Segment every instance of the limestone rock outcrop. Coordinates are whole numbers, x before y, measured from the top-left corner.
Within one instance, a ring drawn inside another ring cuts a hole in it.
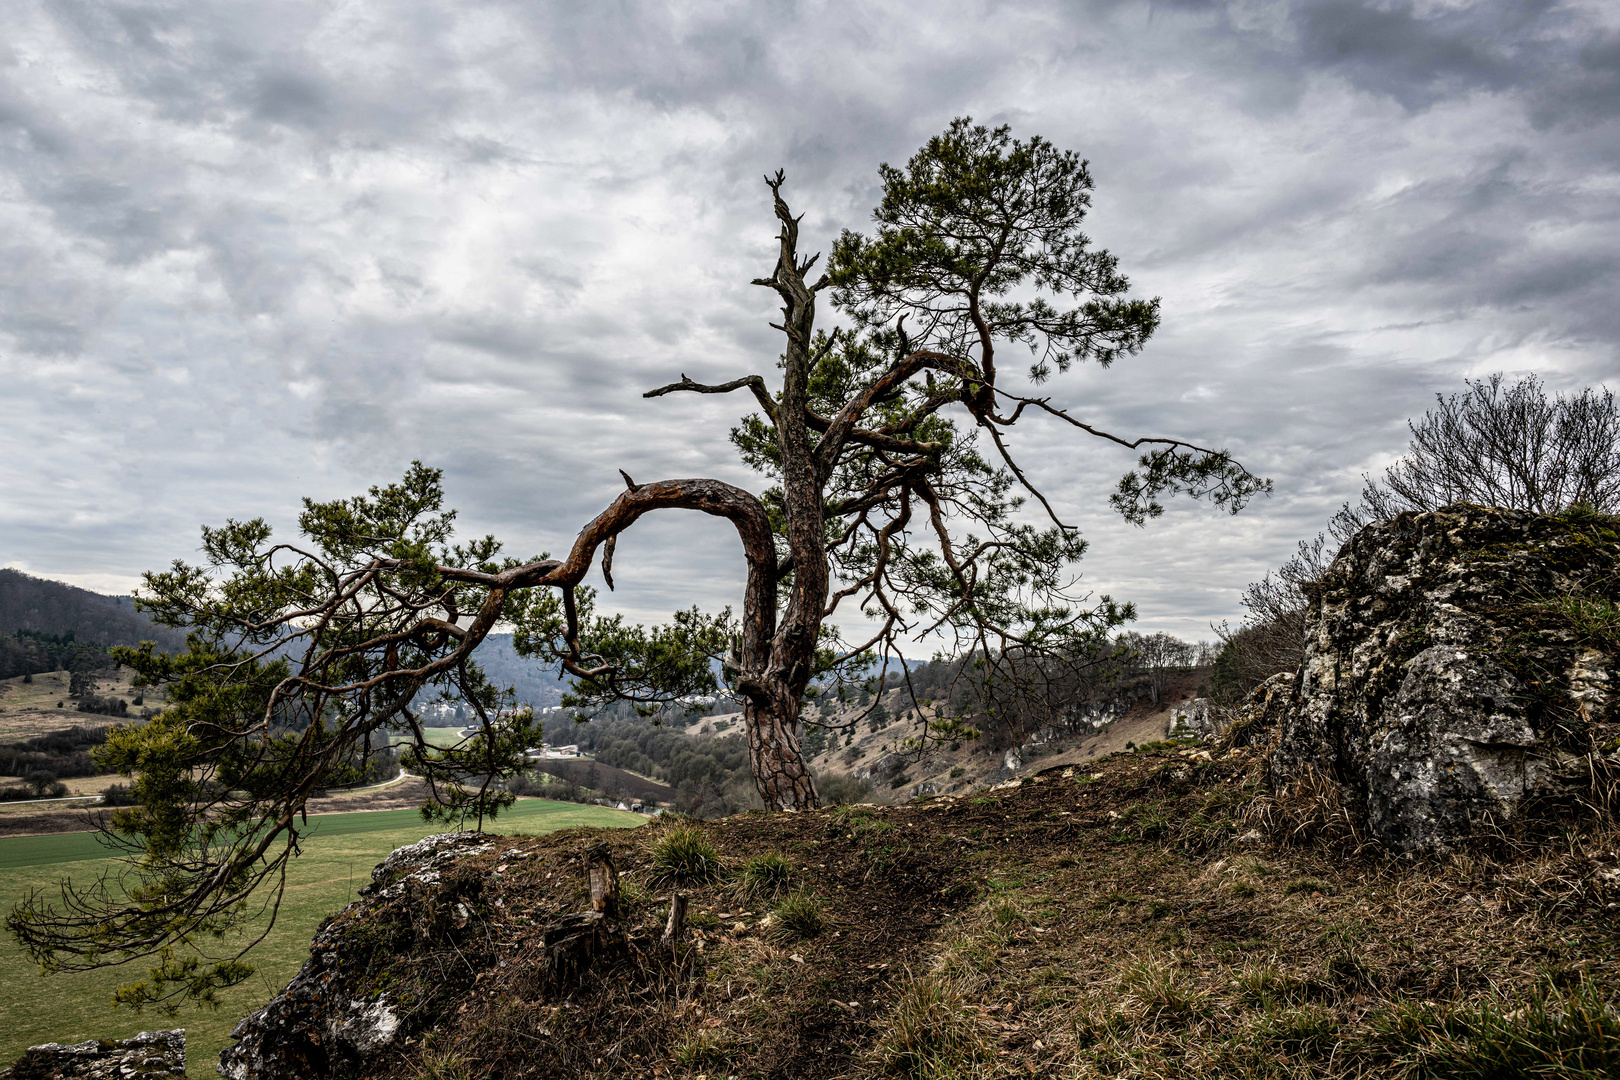
[[[1297,678],[1295,672],[1281,672],[1270,677],[1257,686],[1231,713],[1223,729],[1220,741],[1224,748],[1245,747],[1262,744],[1269,738],[1274,738],[1298,702]]]
[[[400,1002],[392,1000],[389,992],[358,984],[357,975],[344,964],[344,949],[354,949],[354,942],[345,938],[350,924],[385,906],[403,907],[408,912],[408,935],[433,938],[467,923],[467,902],[445,887],[445,878],[464,857],[492,850],[495,838],[479,833],[450,833],[431,836],[395,851],[372,871],[372,883],[361,889],[362,897],[322,928],[312,942],[310,959],[275,999],[241,1021],[231,1033],[237,1044],[223,1051],[217,1071],[228,1080],[288,1080],[345,1074],[345,1065],[373,1059],[405,1035]]]
[[[1409,513],[1367,528],[1346,545],[1314,590],[1307,620],[1307,650],[1298,677],[1277,677],[1261,688],[1279,729],[1269,765],[1279,789],[1319,771],[1336,780],[1362,812],[1370,835],[1399,852],[1443,851],[1487,830],[1516,830],[1571,810],[1593,809],[1620,775],[1620,609],[1620,521],[1600,516],[1554,517],[1460,504],[1430,513]]]
[[[50,1043],[28,1048],[9,1069],[0,1070],[0,1080],[155,1080],[166,1077],[184,1077],[186,1068],[185,1029],[172,1029],[142,1032],[126,1040],[92,1040],[70,1045]]]
[[[1208,697],[1197,697],[1172,707],[1167,723],[1166,739],[1193,738],[1209,741],[1219,737],[1225,727],[1222,712]]]

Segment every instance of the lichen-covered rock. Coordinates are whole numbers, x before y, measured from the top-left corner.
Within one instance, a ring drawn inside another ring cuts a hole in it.
[[[1364,812],[1367,828],[1380,842],[1404,852],[1445,850],[1484,830],[1508,830],[1589,799],[1592,778],[1620,774],[1620,737],[1615,694],[1620,626],[1614,603],[1620,596],[1620,523],[1604,517],[1565,518],[1461,505],[1430,513],[1409,513],[1368,528],[1348,543],[1315,589],[1307,619],[1307,651],[1298,680],[1292,680],[1270,769],[1279,788],[1316,769],[1336,779]]]
[[[242,1020],[231,1033],[238,1043],[223,1052],[217,1070],[229,1080],[288,1080],[332,1076],[346,1063],[359,1063],[392,1046],[403,1033],[399,1005],[387,991],[375,992],[355,984],[354,973],[345,965],[344,948],[354,949],[350,927],[384,905],[405,906],[413,933],[428,938],[457,925],[459,898],[435,895],[443,879],[461,859],[493,849],[492,837],[476,833],[438,834],[397,850],[373,870],[371,883],[360,890],[363,897],[321,929],[312,942],[310,959],[283,991],[263,1008]]]
[[[0,1070],[2,1080],[142,1080],[166,1077],[185,1077],[186,1060],[184,1028],[142,1032],[127,1040],[93,1040],[71,1045],[52,1043],[28,1048],[9,1070]]]
[[[1213,740],[1221,734],[1225,727],[1224,718],[1219,710],[1208,697],[1199,697],[1172,707],[1167,724],[1166,737],[1171,739],[1192,738],[1203,740]]]
[[[1282,672],[1270,677],[1257,686],[1230,713],[1222,730],[1221,743],[1222,748],[1248,747],[1261,744],[1278,733],[1298,703],[1298,691],[1296,673]]]

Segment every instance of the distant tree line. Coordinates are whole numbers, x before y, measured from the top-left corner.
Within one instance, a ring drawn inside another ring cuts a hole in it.
[[[0,678],[10,678],[63,670],[75,673],[107,670],[115,666],[104,645],[77,639],[74,631],[58,635],[23,629],[9,634],[0,633]]]
[[[67,786],[59,781],[55,774],[47,770],[34,770],[24,777],[21,784],[9,785],[0,787],[0,802],[62,797],[68,794]]]
[[[12,744],[0,746],[0,775],[19,777],[42,771],[52,773],[57,778],[77,777],[98,775],[101,771],[92,758],[91,751],[105,742],[108,728],[104,726],[75,726]]]
[[[676,808],[705,816],[721,816],[755,804],[746,743],[740,734],[719,736],[690,736],[669,724],[655,725],[632,715],[603,715],[589,723],[547,729],[553,743],[577,743],[583,751],[591,753],[597,761],[658,780],[677,790]]]

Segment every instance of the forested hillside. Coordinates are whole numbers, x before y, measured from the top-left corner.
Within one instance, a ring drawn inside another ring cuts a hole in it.
[[[513,646],[513,636],[508,634],[489,634],[474,652],[474,658],[495,685],[514,688],[518,703],[526,703],[538,709],[559,704],[566,684],[557,674],[539,661],[519,656]]]
[[[178,631],[156,625],[136,609],[130,597],[107,596],[58,582],[37,578],[12,569],[0,568],[0,635],[14,635],[18,630],[62,638],[71,635],[74,641],[99,645],[134,645],[147,640],[156,641],[166,652],[183,648],[184,636]]]
[[[105,646],[77,640],[74,634],[55,635],[20,629],[14,635],[0,634],[0,679],[64,670],[75,673],[99,671],[112,666],[113,662]]]

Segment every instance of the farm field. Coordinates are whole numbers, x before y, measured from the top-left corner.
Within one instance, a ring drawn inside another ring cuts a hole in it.
[[[309,942],[321,920],[349,903],[368,880],[372,867],[394,849],[444,828],[424,824],[415,809],[325,815],[312,819],[313,831],[289,873],[289,885],[275,929],[249,958],[258,969],[250,981],[223,993],[218,1011],[187,1005],[176,1018],[111,1009],[113,989],[137,976],[139,968],[41,977],[8,935],[0,941],[0,1068],[10,1064],[26,1047],[48,1041],[74,1042],[97,1037],[126,1037],[140,1030],[182,1026],[187,1029],[188,1076],[215,1077],[214,1066],[235,1022],[273,997],[307,958]],[[87,881],[107,867],[107,853],[92,832],[0,838],[0,904],[7,912],[33,889],[53,889],[59,880]],[[492,833],[537,835],[573,827],[635,827],[643,823],[642,817],[598,807],[525,798],[485,830]]]
[[[461,727],[424,727],[423,731],[427,741],[430,745],[439,748],[456,745],[464,740],[460,733]],[[409,743],[411,738],[402,734],[395,734],[390,736],[390,744],[395,746]]]

